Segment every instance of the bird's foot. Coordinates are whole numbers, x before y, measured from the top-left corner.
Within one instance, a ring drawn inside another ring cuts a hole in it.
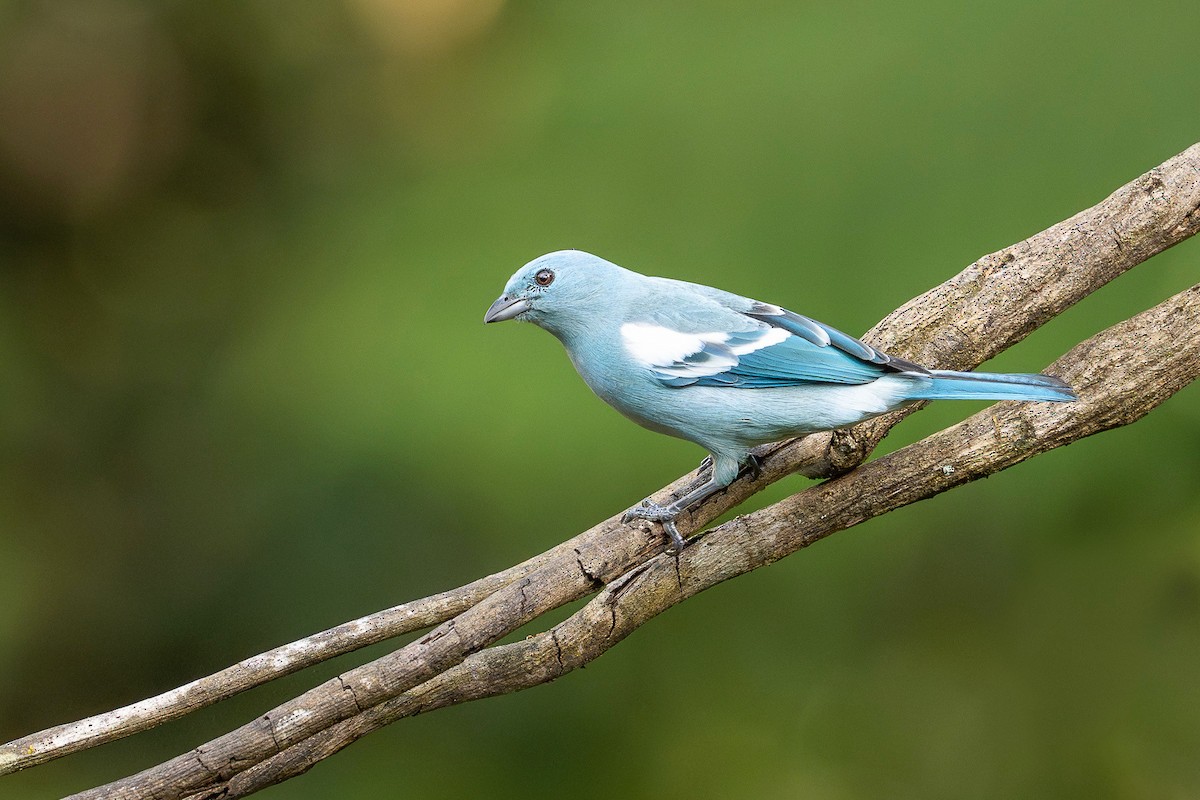
[[[659,504],[647,498],[638,505],[631,508],[622,516],[623,523],[629,523],[636,519],[644,519],[660,523],[663,529],[669,536],[677,553],[681,552],[686,544],[675,523],[678,511]]]

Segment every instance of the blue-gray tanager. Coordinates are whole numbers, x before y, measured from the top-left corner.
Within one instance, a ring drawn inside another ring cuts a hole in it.
[[[782,308],[702,285],[636,273],[584,252],[569,250],[542,255],[517,271],[485,314],[485,322],[527,319],[559,338],[580,376],[599,397],[639,425],[702,445],[712,456],[711,476],[666,507],[647,499],[627,512],[626,521],[642,518],[660,522],[679,549],[684,544],[674,522],[681,512],[731,483],[743,468],[758,469],[750,449],[766,443],[850,425],[921,400],[948,399],[1017,400],[1060,402],[1076,399],[1073,390],[1059,379],[1047,375],[970,373],[931,369],[888,355],[836,329]]]

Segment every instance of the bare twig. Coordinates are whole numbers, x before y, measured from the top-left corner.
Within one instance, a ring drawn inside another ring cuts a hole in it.
[[[611,519],[528,562],[462,588],[374,615],[270,652],[182,688],[115,712],[31,736],[0,747],[0,775],[148,727],[301,667],[393,635],[440,622],[442,627],[388,656],[344,674],[201,748],[90,796],[179,797],[207,791],[296,748],[329,746],[322,733],[377,714],[390,704],[444,683],[464,659],[490,659],[504,648],[478,651],[541,613],[608,585],[602,597],[612,592],[618,578],[662,549],[658,530],[647,524],[628,528]],[[1200,229],[1200,145],[1196,145],[1121,189],[1095,207],[1003,251],[982,258],[959,275],[894,312],[864,338],[892,352],[936,367],[971,367],[991,357],[1122,272]],[[743,479],[693,513],[690,529],[696,529],[775,480],[794,471],[824,476],[841,474],[860,463],[901,416],[897,413],[833,435],[827,434],[774,446],[758,480]],[[681,562],[696,557],[689,548]],[[715,540],[710,533],[701,553]]]

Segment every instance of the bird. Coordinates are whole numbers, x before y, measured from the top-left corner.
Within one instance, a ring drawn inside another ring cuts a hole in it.
[[[531,322],[558,338],[583,381],[599,397],[629,419],[648,429],[699,444],[709,452],[707,476],[666,506],[647,498],[623,514],[626,524],[640,518],[660,523],[678,552],[686,545],[675,522],[683,512],[731,484],[744,469],[756,472],[759,465],[751,450],[764,444],[847,426],[920,401],[950,399],[1070,402],[1078,397],[1060,378],[1042,374],[996,374],[932,369],[888,354],[834,328],[778,306],[700,284],[640,274],[581,250],[561,250],[540,256],[517,269],[485,314],[484,323],[514,320]]]

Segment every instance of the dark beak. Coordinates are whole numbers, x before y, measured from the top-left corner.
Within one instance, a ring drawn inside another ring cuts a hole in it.
[[[488,309],[484,318],[485,323],[498,322],[513,319],[530,308],[529,300],[521,298],[514,298],[506,296],[500,296]]]

